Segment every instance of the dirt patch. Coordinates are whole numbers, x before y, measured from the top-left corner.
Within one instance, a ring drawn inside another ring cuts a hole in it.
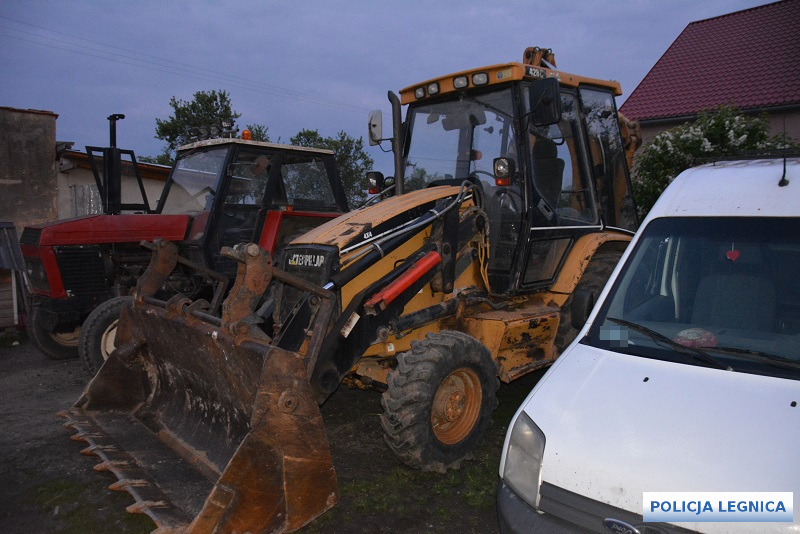
[[[68,440],[71,432],[62,427],[56,412],[67,408],[77,399],[89,377],[78,360],[56,361],[48,359],[26,341],[17,346],[0,346],[0,417],[4,430],[0,437],[0,530],[5,533],[54,532],[150,532],[155,526],[145,517],[124,512],[133,501],[127,494],[108,491],[107,486],[116,480],[111,475],[92,471],[97,459],[79,454],[84,444]],[[313,533],[356,532],[374,533],[437,532],[489,533],[498,531],[494,501],[500,452],[509,420],[541,374],[535,374],[499,388],[500,406],[494,416],[494,423],[472,461],[464,462],[461,469],[443,475],[412,470],[398,461],[384,443],[378,419],[381,413],[379,392],[357,391],[341,387],[322,408],[341,491],[340,503],[300,532]]]

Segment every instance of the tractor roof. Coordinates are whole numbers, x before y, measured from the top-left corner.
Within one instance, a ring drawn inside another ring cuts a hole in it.
[[[184,145],[178,148],[178,152],[197,149],[197,148],[220,145],[233,144],[243,145],[257,147],[264,147],[276,150],[296,151],[320,154],[331,155],[335,154],[332,150],[298,146],[247,140],[236,138],[216,138],[212,139],[198,141]]]

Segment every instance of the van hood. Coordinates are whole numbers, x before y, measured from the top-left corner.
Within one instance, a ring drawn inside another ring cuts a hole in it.
[[[523,409],[546,435],[541,481],[641,515],[643,491],[705,491],[792,492],[800,496],[800,457],[797,453],[800,434],[800,381],[765,377],[648,359],[610,352],[574,343],[533,391]],[[705,530],[728,529],[733,524],[696,523],[694,528]],[[764,523],[763,527],[785,529],[788,524]]]

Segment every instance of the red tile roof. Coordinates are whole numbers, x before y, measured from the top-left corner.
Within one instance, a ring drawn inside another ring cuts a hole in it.
[[[703,110],[724,104],[734,105],[741,109],[763,108],[790,105],[800,107],[800,0],[785,0],[770,4],[690,23],[672,44],[620,108],[627,117],[638,120],[691,116]]]

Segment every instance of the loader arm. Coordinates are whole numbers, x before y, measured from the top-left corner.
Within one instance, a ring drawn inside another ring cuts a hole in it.
[[[429,240],[402,263],[360,292],[351,300],[325,338],[316,368],[310,380],[317,399],[321,403],[333,392],[344,377],[358,361],[367,348],[380,338],[382,330],[388,330],[406,309],[407,305],[413,297],[436,277],[440,276],[438,284],[446,295],[453,292],[453,282],[469,263],[477,259],[477,251],[468,251],[460,255],[470,261],[457,261],[458,253],[470,247],[470,242],[479,234],[485,221],[483,212],[475,209],[462,218],[459,207],[448,211]],[[446,307],[448,313],[454,313],[454,308]]]

